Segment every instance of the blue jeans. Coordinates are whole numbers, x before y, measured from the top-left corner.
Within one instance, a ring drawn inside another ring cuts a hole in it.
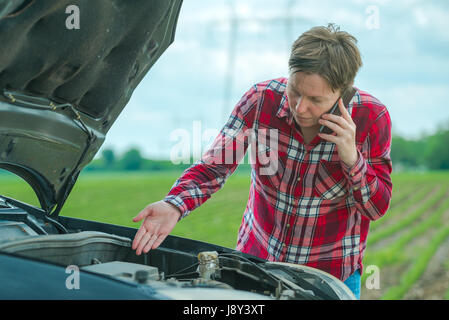
[[[358,269],[343,282],[350,288],[350,289],[354,294],[358,300],[360,300],[361,282],[361,277],[360,270]]]

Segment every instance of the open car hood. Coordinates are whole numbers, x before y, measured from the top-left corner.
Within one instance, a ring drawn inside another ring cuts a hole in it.
[[[17,174],[29,183],[36,193],[43,210],[51,215],[57,215],[69,194],[80,172],[93,158],[104,141],[106,134],[130,98],[134,90],[144,76],[168,46],[173,42],[176,24],[182,0],[100,0],[0,0],[0,109],[0,167]]]

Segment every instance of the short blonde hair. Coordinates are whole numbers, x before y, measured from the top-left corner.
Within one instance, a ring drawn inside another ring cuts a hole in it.
[[[289,61],[289,69],[291,74],[300,71],[318,74],[326,80],[333,91],[340,89],[342,93],[353,85],[354,80],[359,68],[363,65],[357,45],[357,39],[353,36],[346,32],[340,31],[338,27],[330,23],[327,27],[322,26],[314,27],[308,31],[304,32],[293,44]]]

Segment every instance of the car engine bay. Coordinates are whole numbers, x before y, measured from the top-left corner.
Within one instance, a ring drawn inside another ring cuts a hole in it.
[[[160,247],[140,256],[136,255],[131,246],[134,229],[120,226],[110,229],[104,224],[60,216],[55,219],[48,217],[39,209],[6,197],[0,197],[0,253],[7,253],[65,267],[76,266],[82,272],[92,273],[99,276],[151,287],[167,297],[176,299],[211,298],[210,289],[205,297],[198,289],[210,288],[219,289],[222,298],[227,296],[231,299],[238,298],[237,292],[245,299],[276,299],[280,300],[301,299],[338,299],[351,297],[343,286],[339,287],[330,275],[311,272],[311,268],[262,260],[231,249],[173,236],[169,236]],[[188,248],[183,247],[185,241],[191,241],[192,246]]]

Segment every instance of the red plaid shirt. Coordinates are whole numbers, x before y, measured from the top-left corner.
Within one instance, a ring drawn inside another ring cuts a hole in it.
[[[177,180],[164,200],[177,206],[182,212],[181,219],[203,203],[215,192],[219,190],[238,165],[250,143],[253,156],[249,197],[238,234],[237,250],[271,261],[280,261],[306,265],[326,271],[343,281],[357,269],[361,269],[370,221],[381,218],[387,211],[391,199],[392,185],[390,177],[392,166],[390,157],[391,137],[391,120],[386,107],[370,94],[358,89],[350,102],[348,111],[356,125],[356,146],[358,150],[358,160],[351,169],[340,161],[335,144],[324,140],[317,136],[307,145],[292,118],[286,93],[287,78],[279,78],[256,84],[243,96],[234,109],[229,119],[207,152]]]

